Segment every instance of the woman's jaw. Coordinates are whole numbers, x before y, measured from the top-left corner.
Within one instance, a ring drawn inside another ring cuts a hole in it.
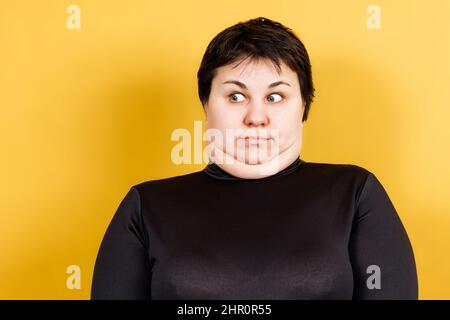
[[[231,153],[224,151],[222,147],[212,143],[209,150],[210,160],[227,172],[234,176],[245,179],[259,179],[273,175],[282,170],[288,166],[299,157],[302,144],[301,133],[300,133],[299,137],[295,137],[283,150],[278,150],[277,145],[274,152],[272,148],[267,157],[262,157],[262,159],[252,160],[248,158],[249,152],[243,157],[236,156],[235,148]],[[247,152],[250,144],[246,144],[246,150]],[[259,148],[254,145],[253,150],[257,152],[255,148]]]

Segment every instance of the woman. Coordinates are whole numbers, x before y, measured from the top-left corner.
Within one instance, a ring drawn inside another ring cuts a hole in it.
[[[210,139],[210,162],[203,170],[185,175],[149,181],[132,186],[118,208],[106,232],[96,260],[91,293],[92,299],[418,299],[418,290],[416,268],[412,247],[401,221],[385,190],[374,174],[356,165],[307,162],[300,158],[303,123],[307,118],[314,91],[308,54],[304,46],[291,30],[266,18],[257,18],[228,28],[217,35],[208,46],[198,72],[199,96],[205,111],[207,128],[219,134]]]

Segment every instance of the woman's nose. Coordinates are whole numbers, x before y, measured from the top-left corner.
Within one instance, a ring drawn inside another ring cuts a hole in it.
[[[246,115],[244,119],[244,122],[246,126],[267,126],[269,123],[269,119],[267,116],[265,107],[264,103],[260,102],[256,103],[252,103],[247,106],[247,111]]]

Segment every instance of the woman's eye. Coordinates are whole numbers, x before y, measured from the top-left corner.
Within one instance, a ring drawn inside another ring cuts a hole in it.
[[[244,96],[242,94],[238,93],[234,93],[229,96],[232,102],[239,102],[243,101]]]
[[[268,96],[268,100],[271,102],[275,102],[275,103],[280,101],[284,98],[279,94],[274,94],[276,93],[272,94]]]

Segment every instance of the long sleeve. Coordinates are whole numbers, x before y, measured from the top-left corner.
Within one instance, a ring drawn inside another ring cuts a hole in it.
[[[401,300],[418,299],[418,288],[416,268],[413,250],[405,229],[395,209],[384,188],[373,173],[369,173],[357,200],[356,211],[353,222],[349,246],[349,251],[354,277],[354,284],[353,299],[396,299]]]
[[[131,187],[119,206],[107,229],[100,246],[95,265],[91,290],[91,299],[95,300],[100,299],[150,299],[151,270],[148,255],[148,236],[145,231],[144,224],[141,213],[140,198],[139,192],[135,187]]]

